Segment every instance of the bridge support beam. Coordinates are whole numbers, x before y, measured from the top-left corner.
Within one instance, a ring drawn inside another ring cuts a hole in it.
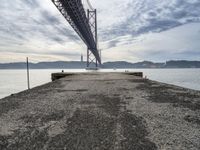
[[[94,66],[92,62],[95,62],[97,66],[101,64],[101,60],[98,49],[97,30],[97,13],[96,9],[93,9],[85,11],[83,4],[81,0],[52,0],[52,1],[57,8],[64,17],[69,23],[86,45],[88,49],[89,52],[87,54],[88,59],[87,67],[90,67],[90,65]],[[93,55],[94,56],[96,60],[93,59]]]
[[[98,51],[98,42],[97,27],[97,13],[96,9],[94,10],[87,10],[87,13],[88,23],[91,29],[93,36],[95,40],[95,46],[96,44],[95,50]],[[101,64],[101,62],[98,62],[96,58],[93,54],[90,48],[88,46],[87,53],[87,68],[94,67],[94,64],[97,69]]]
[[[97,60],[94,56],[89,48],[87,50],[87,68],[91,68],[96,67],[97,69],[100,65]]]

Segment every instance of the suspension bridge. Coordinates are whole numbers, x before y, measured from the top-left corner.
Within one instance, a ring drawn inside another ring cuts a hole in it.
[[[97,10],[93,8],[89,1],[90,0],[87,0],[85,1],[89,7],[88,9],[84,9],[83,1],[81,0],[51,0],[63,16],[68,22],[74,30],[86,45],[87,47],[87,65],[88,69],[91,65],[95,64],[96,66],[97,67],[101,65],[101,59],[100,54],[98,48],[97,26]]]

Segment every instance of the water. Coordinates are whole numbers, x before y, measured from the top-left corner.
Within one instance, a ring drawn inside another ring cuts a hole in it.
[[[137,72],[140,71],[144,73],[144,76],[147,76],[149,79],[180,86],[192,89],[199,90],[200,90],[200,69],[129,69],[129,71],[133,71]],[[19,92],[27,89],[26,70],[0,70],[0,98],[2,98],[11,95],[9,94],[17,93]],[[30,80],[31,88],[47,83],[51,81],[51,73],[60,72],[61,72],[61,69],[57,70],[30,70]],[[86,70],[65,70],[65,72],[83,72]],[[121,69],[119,70],[115,70],[115,71],[119,72],[123,72],[126,70]],[[100,70],[104,72],[109,72],[114,70]]]

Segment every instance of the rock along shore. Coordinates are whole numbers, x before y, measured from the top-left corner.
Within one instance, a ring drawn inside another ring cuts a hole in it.
[[[148,150],[165,149],[200,150],[200,92],[149,80],[134,76],[128,73],[97,73],[79,74],[77,73],[30,90],[22,92],[0,100],[0,149],[3,150],[56,150],[109,150]]]

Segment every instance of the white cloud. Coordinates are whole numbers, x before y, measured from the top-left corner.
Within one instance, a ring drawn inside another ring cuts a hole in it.
[[[121,60],[125,60],[134,62],[140,60],[165,61],[165,60],[174,59],[183,59],[196,60],[200,60],[200,27],[200,23],[193,23],[189,24],[174,28],[170,30],[161,32],[162,33],[150,33],[141,35],[135,39],[134,40],[131,36],[127,36],[123,38],[126,40],[115,39],[112,41],[119,40],[118,45],[114,48],[110,48],[108,47],[108,43],[102,43],[106,47],[104,51],[106,51],[105,54],[110,57],[107,58],[106,61],[112,60],[113,61],[117,59],[115,58],[121,57]],[[129,41],[130,42],[125,42],[125,41]],[[126,57],[124,57],[124,53]],[[108,42],[111,43],[111,41]],[[114,54],[116,55],[111,55]]]
[[[94,7],[98,9],[98,20],[100,47],[104,49],[103,55],[105,61],[114,60],[124,60],[135,61],[145,59],[159,60],[163,58],[162,52],[167,54],[165,59],[178,58],[186,58],[187,54],[192,60],[192,57],[199,58],[199,53],[197,52],[200,48],[199,42],[200,34],[197,32],[199,24],[191,24],[191,23],[200,21],[200,0],[170,0],[166,1],[160,0],[103,0],[90,0]],[[1,16],[0,19],[0,54],[1,52],[0,62],[10,61],[9,55],[13,55],[12,60],[20,61],[21,59],[20,55],[23,57],[28,55],[33,56],[34,54],[39,58],[33,60],[42,61],[47,59],[51,60],[61,59],[66,60],[79,60],[81,53],[86,53],[86,48],[75,33],[50,0],[14,0],[10,1],[6,0],[1,0],[0,9]],[[15,54],[17,54],[15,59],[14,58]]]

